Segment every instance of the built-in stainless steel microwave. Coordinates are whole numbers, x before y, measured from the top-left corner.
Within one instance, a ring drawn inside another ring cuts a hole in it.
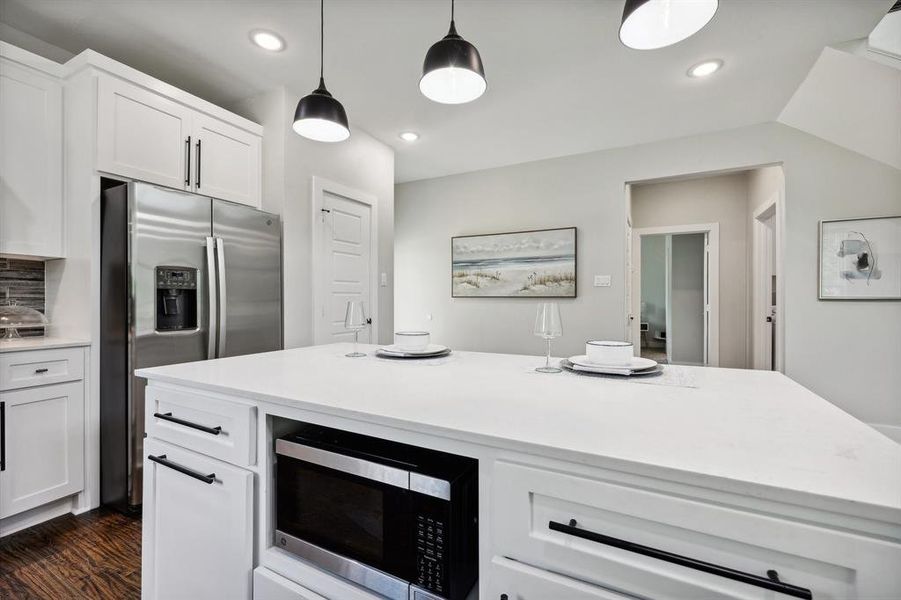
[[[465,599],[478,577],[478,462],[473,459],[305,423],[295,432],[276,440],[276,518],[275,545],[309,562],[392,600]]]

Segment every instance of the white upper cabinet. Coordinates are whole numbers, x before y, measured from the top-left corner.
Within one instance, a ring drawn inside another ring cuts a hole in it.
[[[0,254],[33,256],[43,258],[59,258],[64,256],[62,173],[62,88],[57,64],[14,47],[0,42]]]
[[[143,88],[112,77],[100,77],[98,95],[97,170],[150,182],[173,188],[187,189],[190,175],[189,151],[192,109]]]
[[[259,136],[233,126],[220,120],[201,114],[195,114],[193,124],[195,150],[194,161],[194,191],[201,194],[258,207],[261,185],[261,140]]]
[[[142,86],[104,73],[99,75],[98,97],[97,170],[109,173],[257,207],[261,198],[261,138],[258,134],[207,114],[182,102]],[[235,116],[235,122],[244,121]]]

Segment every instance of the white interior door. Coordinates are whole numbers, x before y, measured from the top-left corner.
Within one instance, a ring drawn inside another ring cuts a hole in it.
[[[361,300],[365,302],[368,317],[373,318],[372,308],[371,206],[323,190],[320,220],[322,246],[322,283],[318,300],[320,325],[317,329],[316,344],[353,340],[353,333],[345,329],[344,322],[347,302],[351,300]],[[359,332],[360,342],[369,343],[371,336],[371,327]]]

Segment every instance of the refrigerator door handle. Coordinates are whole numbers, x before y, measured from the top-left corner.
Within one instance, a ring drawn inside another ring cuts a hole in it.
[[[226,333],[227,329],[226,324],[227,301],[226,278],[225,249],[224,240],[220,237],[216,237],[216,244],[217,271],[218,293],[220,303],[218,314],[218,348],[217,357],[222,357],[225,355],[227,338]]]
[[[216,238],[210,237],[206,237],[207,278],[208,304],[208,337],[207,358],[211,359],[216,357],[216,350],[218,322],[218,287],[216,281]]]

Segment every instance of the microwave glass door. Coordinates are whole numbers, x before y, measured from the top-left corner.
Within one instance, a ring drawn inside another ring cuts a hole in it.
[[[413,519],[409,490],[284,456],[279,456],[277,467],[277,527],[280,531],[408,581],[415,576],[412,546]]]

